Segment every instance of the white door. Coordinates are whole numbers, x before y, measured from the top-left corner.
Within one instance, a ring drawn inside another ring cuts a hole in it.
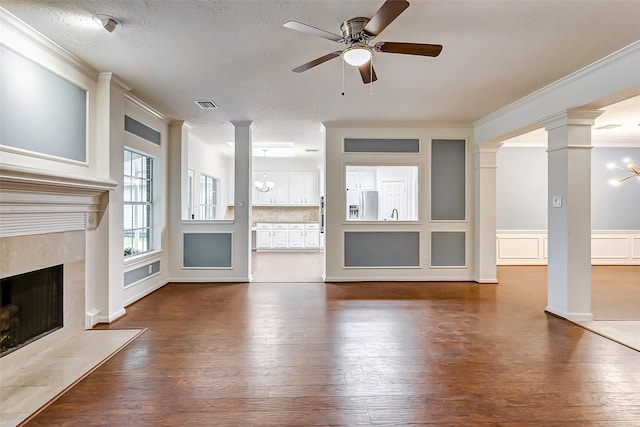
[[[382,186],[383,191],[382,198],[382,218],[388,220],[406,220],[408,216],[407,181],[383,181]]]

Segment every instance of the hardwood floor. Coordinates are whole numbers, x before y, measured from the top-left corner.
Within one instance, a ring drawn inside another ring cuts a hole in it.
[[[640,353],[585,330],[569,322],[544,313],[546,302],[546,268],[504,267],[499,269],[500,285],[480,285],[473,283],[341,283],[170,284],[128,308],[128,315],[106,328],[148,327],[147,331],[32,420],[29,426],[251,426],[380,425],[623,426],[640,425]]]

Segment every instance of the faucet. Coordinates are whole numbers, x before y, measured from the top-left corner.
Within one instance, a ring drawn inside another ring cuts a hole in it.
[[[391,216],[392,220],[394,217],[395,214],[395,219],[398,220],[399,218],[398,210],[394,208],[392,211]]]

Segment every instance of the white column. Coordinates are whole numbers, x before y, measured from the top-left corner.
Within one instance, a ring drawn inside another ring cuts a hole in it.
[[[182,276],[183,246],[183,237],[182,220],[187,218],[186,211],[186,205],[183,201],[187,193],[188,141],[189,124],[184,121],[178,120],[171,122],[169,127],[168,150],[169,155],[167,160],[169,173],[168,180],[168,209],[170,229],[169,246],[170,255],[169,259],[170,270],[169,274],[171,278],[178,278]]]
[[[119,80],[111,73],[101,73],[98,78],[96,108],[96,149],[100,158],[100,169],[108,170],[109,178],[118,183],[117,187],[103,196],[101,209],[96,229],[88,234],[87,260],[88,272],[87,277],[88,285],[93,287],[88,296],[94,302],[88,301],[87,308],[88,323],[110,323],[127,313],[124,307],[124,261],[122,241],[123,217],[124,134],[123,122],[124,118],[125,93],[128,89],[120,84]]]
[[[591,304],[591,128],[595,119],[603,112],[596,110],[567,110],[541,120],[548,133],[548,257],[548,303],[546,311],[571,320],[592,320]]]
[[[487,147],[476,146],[475,150],[474,173],[474,203],[475,231],[474,235],[475,267],[475,280],[479,283],[497,283],[496,258],[496,155],[498,147],[493,146]]]
[[[252,162],[252,137],[253,121],[231,121],[235,129],[235,170],[234,213],[233,264],[238,276],[251,278],[251,228]]]

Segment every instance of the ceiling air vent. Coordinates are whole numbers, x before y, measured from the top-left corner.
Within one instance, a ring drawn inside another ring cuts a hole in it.
[[[595,128],[599,130],[605,130],[612,129],[622,126],[619,124],[608,124]]]
[[[196,104],[202,109],[209,110],[213,109],[217,109],[219,108],[214,102],[210,101],[195,101]]]
[[[319,152],[319,149],[309,148],[305,149],[306,152]]]

